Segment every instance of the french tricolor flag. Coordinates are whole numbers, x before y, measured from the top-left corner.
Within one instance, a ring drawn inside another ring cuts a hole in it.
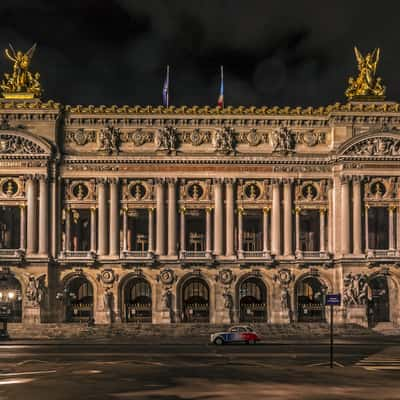
[[[223,66],[221,66],[221,77],[220,88],[220,92],[217,103],[217,106],[221,108],[224,108],[224,87],[223,70]]]

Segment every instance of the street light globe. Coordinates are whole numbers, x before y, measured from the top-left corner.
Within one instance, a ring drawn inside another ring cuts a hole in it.
[[[16,294],[12,291],[11,291],[9,292],[8,293],[8,299],[10,299],[10,300],[14,299],[15,295]]]

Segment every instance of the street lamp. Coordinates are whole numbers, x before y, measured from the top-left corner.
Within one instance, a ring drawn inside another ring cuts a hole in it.
[[[9,339],[9,335],[7,327],[7,323],[12,312],[11,302],[12,303],[16,296],[16,292],[13,290],[7,290],[0,293],[0,321],[3,325],[0,331],[0,339],[5,340]]]

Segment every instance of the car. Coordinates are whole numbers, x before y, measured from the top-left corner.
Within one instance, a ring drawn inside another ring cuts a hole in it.
[[[256,344],[260,339],[259,335],[249,326],[232,326],[228,331],[224,332],[213,333],[210,338],[210,342],[217,345],[221,345],[229,343],[239,343]]]

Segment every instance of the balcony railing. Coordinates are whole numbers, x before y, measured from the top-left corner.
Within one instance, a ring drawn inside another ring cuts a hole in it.
[[[203,258],[207,257],[207,252],[205,251],[185,251],[181,253],[181,257],[184,258]]]
[[[370,257],[388,257],[395,256],[396,252],[396,250],[382,249],[369,249],[367,252],[367,256]]]
[[[121,254],[123,258],[151,258],[152,254],[151,252],[147,251],[126,251],[122,251],[122,253]]]
[[[20,252],[23,252],[23,250],[19,249],[0,249],[0,257],[16,257],[20,256]]]
[[[319,251],[303,251],[302,254],[303,257],[306,258],[317,258],[321,257],[321,252]]]
[[[93,259],[96,257],[96,253],[91,251],[85,251],[81,250],[77,251],[68,250],[61,253],[61,258],[68,258],[73,259],[71,258],[78,259]]]
[[[264,257],[264,252],[262,251],[243,251],[243,256],[246,258],[260,258]]]

